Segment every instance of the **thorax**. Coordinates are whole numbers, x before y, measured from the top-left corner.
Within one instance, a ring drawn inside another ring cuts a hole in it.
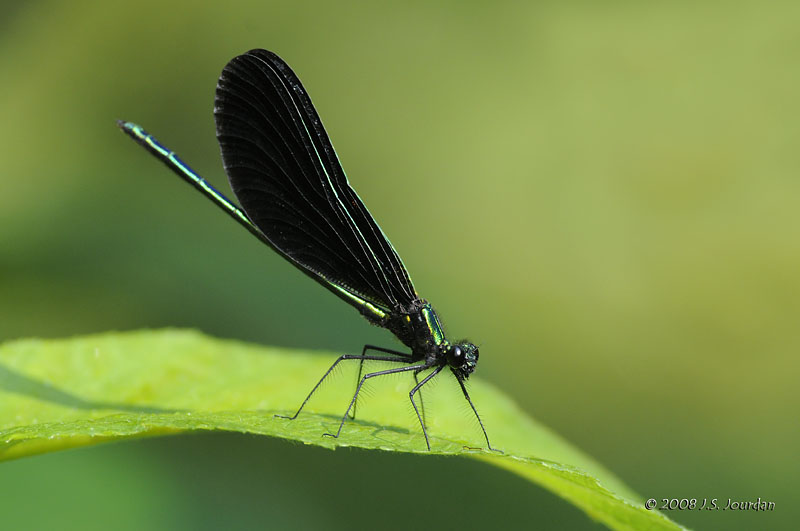
[[[387,328],[391,331],[408,347],[412,350],[412,354],[417,358],[422,359],[436,358],[441,349],[447,342],[442,325],[435,310],[429,302],[420,299],[409,312],[394,317],[388,324]]]

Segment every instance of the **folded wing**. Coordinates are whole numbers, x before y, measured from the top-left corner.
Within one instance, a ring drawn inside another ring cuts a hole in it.
[[[233,191],[250,220],[262,231],[276,250],[296,266],[323,284],[349,303],[362,309],[364,301],[388,311],[402,311],[418,298],[405,267],[391,244],[350,185],[320,119],[299,79],[282,59],[267,50],[253,50],[231,60],[221,74],[216,90],[215,111],[217,135],[221,148],[223,163]]]

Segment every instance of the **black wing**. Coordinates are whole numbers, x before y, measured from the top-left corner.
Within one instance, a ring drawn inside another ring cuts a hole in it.
[[[272,52],[257,49],[236,57],[224,68],[217,85],[215,105],[216,128],[224,166],[232,189],[250,220],[261,230],[275,249],[295,265],[364,313],[365,302],[393,312],[409,308],[418,297],[402,261],[349,183],[318,115],[300,81],[285,62]]]

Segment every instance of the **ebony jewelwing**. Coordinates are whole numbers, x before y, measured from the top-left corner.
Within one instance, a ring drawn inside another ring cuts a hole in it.
[[[478,347],[467,341],[448,342],[434,307],[418,295],[399,256],[350,184],[318,115],[299,79],[285,62],[272,52],[256,48],[231,60],[222,71],[216,90],[214,113],[224,169],[241,209],[139,126],[130,122],[118,121],[119,127],[263,242],[310,277],[356,309],[371,323],[389,330],[412,351],[408,353],[365,344],[360,355],[341,355],[314,387],[293,416],[275,416],[294,420],[328,375],[343,360],[360,360],[357,388],[335,434],[323,434],[338,438],[351,411],[354,418],[357,399],[365,380],[378,376],[411,371],[416,382],[409,395],[430,451],[421,392],[419,409],[414,397],[426,383],[448,368],[459,384],[482,429],[488,448],[493,450],[484,426],[464,384],[476,367],[479,355]],[[403,363],[402,367],[361,374],[365,360]],[[420,382],[418,374],[431,370]],[[383,355],[366,354],[369,350]]]

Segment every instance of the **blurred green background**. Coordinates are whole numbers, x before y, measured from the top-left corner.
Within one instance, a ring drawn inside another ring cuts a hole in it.
[[[796,502],[800,349],[800,125],[800,5],[796,2],[542,2],[440,3],[282,2],[36,2],[0,3],[0,340],[170,326],[193,327],[215,335],[277,345],[357,351],[364,342],[394,345],[389,333],[368,326],[357,314],[252,238],[115,129],[117,117],[137,121],[225,191],[211,110],[216,79],[227,60],[255,46],[277,51],[292,65],[313,97],[353,184],[400,252],[421,294],[435,303],[453,337],[467,336],[482,346],[480,376],[505,389],[524,409],[606,465],[645,498],[765,499],[777,503],[774,513],[671,512],[672,519],[698,529],[792,528],[800,515]],[[473,461],[310,448],[259,437],[210,434],[130,442],[40,456],[0,465],[3,529],[185,529],[316,527],[339,529],[416,526],[575,529],[599,527],[569,505],[514,476]]]

